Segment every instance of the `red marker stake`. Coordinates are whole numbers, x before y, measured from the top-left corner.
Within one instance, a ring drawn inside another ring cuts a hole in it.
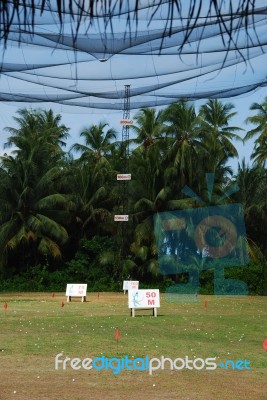
[[[208,307],[208,301],[206,300],[204,304],[206,311]]]
[[[5,301],[4,305],[5,315],[6,317],[6,313],[8,306],[8,305]]]
[[[117,341],[117,354],[118,352],[118,342],[120,338],[120,332],[119,328],[116,328],[116,331],[114,339]]]
[[[263,348],[266,352],[267,350],[267,338],[265,338],[263,342]]]

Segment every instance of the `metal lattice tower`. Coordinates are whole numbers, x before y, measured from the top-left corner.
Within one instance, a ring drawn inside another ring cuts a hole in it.
[[[123,124],[122,131],[122,147],[123,153],[122,157],[121,174],[129,174],[129,124],[125,123],[127,124]],[[130,181],[126,180],[121,182],[121,190],[120,194],[122,214],[128,214],[129,182]],[[123,116],[123,121],[130,121],[130,85],[125,85],[124,105]]]
[[[114,220],[118,222],[118,228],[117,232],[119,252],[118,251],[119,259],[120,264],[126,254],[126,246],[128,234],[128,209],[129,187],[129,181],[131,178],[131,174],[129,174],[129,127],[132,122],[130,119],[130,85],[125,85],[125,87],[123,117],[121,121],[122,127],[121,158],[120,173],[116,175],[119,182],[119,200],[118,209],[119,213],[114,216]]]

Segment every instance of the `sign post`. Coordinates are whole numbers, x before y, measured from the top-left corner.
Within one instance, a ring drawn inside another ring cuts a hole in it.
[[[139,281],[135,281],[125,280],[123,282],[123,290],[125,295],[126,291],[133,290],[138,290],[139,286]]]
[[[84,302],[86,302],[86,296],[87,288],[87,284],[67,284],[66,290],[67,302],[71,302],[71,298],[74,297],[81,297],[81,301]]]
[[[121,222],[128,222],[129,218],[129,216],[127,215],[114,215],[114,221]]]
[[[159,289],[143,289],[139,290],[129,290],[128,293],[128,306],[131,310],[131,316],[135,318],[135,312],[136,310],[145,309],[152,309],[153,315],[155,317],[157,317],[157,310],[160,306],[160,296]]]
[[[120,120],[120,124],[124,126],[129,126],[133,125],[133,120],[128,118],[124,118]]]
[[[122,181],[126,181],[131,180],[131,174],[117,174],[117,180]]]

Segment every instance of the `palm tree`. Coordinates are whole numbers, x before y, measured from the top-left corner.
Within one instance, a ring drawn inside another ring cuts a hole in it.
[[[193,176],[197,170],[197,161],[204,149],[201,142],[199,134],[199,125],[200,121],[199,117],[196,113],[193,105],[189,105],[186,101],[182,100],[180,102],[171,105],[166,108],[163,115],[163,119],[165,123],[163,130],[166,134],[167,138],[167,159],[168,167],[173,167],[174,174],[179,180],[180,187],[183,187],[185,183],[192,184]]]
[[[134,117],[135,124],[131,125],[131,129],[137,134],[136,138],[132,139],[131,138],[131,142],[140,145],[136,148],[142,151],[147,151],[150,147],[156,143],[162,142],[162,129],[163,125],[162,120],[163,110],[157,112],[156,108],[143,108],[138,111]]]
[[[20,258],[23,263],[27,257],[37,264],[38,258],[38,254],[48,257],[57,258],[61,258],[61,246],[68,240],[68,234],[65,227],[69,219],[69,214],[67,207],[69,202],[66,196],[57,192],[55,182],[60,179],[63,173],[62,169],[56,166],[46,171],[41,175],[35,176],[29,172],[30,167],[27,160],[22,160],[9,156],[1,157],[0,178],[1,176],[0,211],[0,252],[7,261],[9,253],[16,250],[20,251]]]
[[[70,215],[68,210],[69,200],[66,194],[66,190],[62,191],[60,187],[65,171],[63,160],[62,141],[68,134],[68,128],[60,124],[60,115],[54,116],[53,111],[33,110],[22,109],[18,111],[19,116],[14,118],[18,126],[15,128],[9,127],[5,129],[11,134],[5,146],[16,146],[13,155],[1,157],[0,170],[1,179],[0,186],[1,190],[0,199],[0,242],[1,254],[8,256],[11,251],[21,251],[26,255],[21,257],[23,262],[25,257],[30,257],[33,263],[37,263],[40,254],[57,258],[61,257],[61,246],[68,240],[68,234],[66,228]]]
[[[84,159],[89,159],[93,156],[96,162],[99,162],[103,158],[107,159],[111,154],[112,146],[114,146],[114,142],[112,142],[116,137],[116,131],[112,128],[105,131],[105,128],[109,126],[106,122],[101,122],[97,125],[93,124],[87,128],[83,129],[79,135],[85,139],[85,145],[80,144],[76,142],[70,149],[82,153],[81,158]]]
[[[42,148],[42,158],[48,162],[49,160],[62,157],[63,153],[61,147],[67,146],[64,140],[68,138],[68,133],[69,129],[64,124],[60,124],[61,118],[60,114],[54,115],[52,110],[33,110],[21,109],[17,112],[19,116],[14,118],[18,126],[17,128],[7,127],[4,129],[11,134],[4,146],[5,148],[9,148],[15,145],[15,149],[12,153],[23,158],[33,159],[34,155],[38,151],[38,157],[41,156],[39,149]],[[41,163],[40,158],[38,163]]]
[[[246,165],[244,158],[241,163],[238,163],[238,170],[236,175],[234,178],[234,182],[239,186],[239,190],[235,196],[238,201],[242,204],[244,209],[244,213],[247,224],[252,225],[256,222],[257,223],[254,217],[256,214],[261,215],[261,218],[264,218],[264,210],[266,202],[266,196],[264,195],[265,185],[266,187],[264,169],[259,166],[251,166]]]
[[[75,206],[74,215],[79,227],[78,230],[78,235],[85,238],[96,234],[107,233],[111,228],[113,220],[110,210],[113,204],[110,198],[110,191],[108,190],[109,170],[106,169],[106,163],[102,163],[101,160],[97,163],[93,162],[94,160],[83,161],[80,159],[73,161],[69,167],[69,174],[72,178],[69,182],[69,191]]]
[[[224,104],[216,99],[214,100],[208,100],[208,102],[200,107],[200,116],[201,118],[200,129],[203,142],[207,149],[209,154],[209,158],[214,160],[218,159],[227,161],[230,157],[234,157],[238,156],[238,152],[232,142],[233,138],[235,140],[242,141],[241,137],[235,133],[242,130],[242,129],[238,127],[229,125],[230,119],[237,114],[233,110],[235,106],[231,103]],[[214,168],[208,172],[215,172],[216,164],[212,167]]]
[[[260,166],[265,167],[267,159],[267,140],[263,141],[258,140],[255,142],[254,149],[254,150],[251,155],[251,159],[253,159],[255,163],[255,164]]]
[[[257,164],[264,166],[266,162],[267,158],[267,96],[262,104],[254,102],[249,109],[258,112],[254,115],[250,116],[246,119],[246,123],[252,124],[257,126],[256,127],[248,131],[245,137],[245,141],[251,139],[257,136],[254,146],[254,150],[251,157],[255,162]]]
[[[252,255],[258,246],[261,251],[256,253],[262,253],[266,256],[266,249],[267,243],[265,231],[266,231],[267,215],[267,205],[266,194],[267,190],[266,173],[265,169],[259,165],[247,166],[244,160],[242,160],[242,164],[238,164],[238,170],[235,179],[235,183],[237,183],[239,190],[235,196],[235,201],[242,203],[243,206],[246,225],[249,248],[252,258],[256,258]]]
[[[246,119],[246,123],[252,124],[257,126],[255,128],[248,131],[245,137],[245,141],[246,140],[253,138],[257,135],[259,135],[257,139],[258,140],[263,141],[267,139],[267,98],[266,96],[262,104],[255,102],[250,106],[250,110],[252,110],[258,112],[254,115],[247,118]]]
[[[130,167],[133,178],[130,183],[130,208],[132,215],[134,226],[133,240],[131,244],[131,250],[135,257],[136,264],[140,264],[140,275],[144,276],[148,273],[159,274],[156,247],[153,228],[153,217],[156,212],[167,210],[170,191],[164,182],[164,170],[162,167],[163,157],[160,146],[155,145],[150,147],[149,151],[143,153],[138,151],[133,151],[130,160]]]
[[[50,143],[52,145],[55,147],[54,151],[61,147],[66,147],[66,140],[69,136],[69,129],[64,124],[60,124],[62,118],[60,114],[55,115],[51,109],[49,110],[42,110],[39,115],[39,121],[41,129],[44,135]]]
[[[110,225],[111,215],[110,210],[113,204],[110,200],[112,190],[107,189],[115,174],[112,156],[113,151],[117,149],[116,132],[113,128],[107,129],[109,125],[103,121],[96,125],[92,125],[81,131],[80,136],[85,139],[85,144],[76,143],[71,147],[71,151],[81,152],[81,157],[72,164],[71,168],[75,178],[70,184],[70,188],[75,200],[76,206],[76,212],[81,224],[81,236],[88,237],[94,233],[99,233],[102,227],[102,232],[111,229]]]

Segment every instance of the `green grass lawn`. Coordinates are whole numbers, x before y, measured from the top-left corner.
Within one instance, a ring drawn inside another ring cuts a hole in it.
[[[163,294],[157,319],[153,317],[149,311],[138,312],[135,318],[130,317],[127,301],[127,296],[122,293],[100,293],[99,299],[96,293],[89,293],[86,304],[76,299],[67,304],[63,293],[57,294],[52,298],[50,293],[22,294],[0,294],[0,382],[0,400],[19,399],[64,399],[83,400],[88,398],[101,399],[134,399],[141,396],[150,399],[224,399],[267,399],[267,353],[263,348],[262,343],[267,334],[267,297],[232,297],[218,298],[214,296],[200,296],[197,302],[186,303],[178,302],[166,302]],[[216,357],[217,364],[231,359],[235,361],[245,359],[250,362],[250,370],[235,370],[218,368],[214,371],[200,370],[157,370],[151,375],[146,371],[123,371],[116,375],[111,371],[81,370],[75,371],[70,368],[55,370],[55,356],[59,353],[63,353],[63,357],[95,358],[103,356],[121,358],[127,356],[132,359],[138,357],[148,357],[191,358],[201,358]],[[122,334],[117,344],[114,338],[117,326]],[[5,312],[4,302],[9,304]],[[208,301],[207,308],[203,306]],[[63,300],[65,305],[60,307]]]

